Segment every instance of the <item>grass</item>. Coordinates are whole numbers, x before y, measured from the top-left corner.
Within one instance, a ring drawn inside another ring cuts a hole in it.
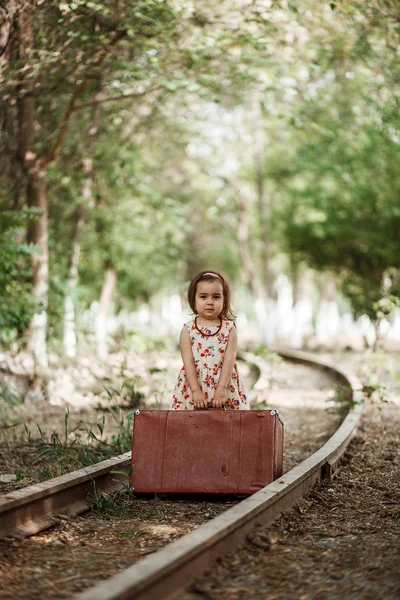
[[[97,491],[95,480],[92,480],[93,484],[93,492],[87,495],[87,500],[92,510],[96,510],[103,519],[111,519],[114,517],[124,515],[126,512],[127,507],[131,507],[132,503],[132,499],[134,499],[134,491],[126,484],[121,484],[123,485],[122,489],[111,494],[104,494]],[[129,475],[124,473],[124,475]]]
[[[137,535],[138,531],[137,529],[132,529],[134,530],[122,531],[121,531],[117,534],[121,537],[134,537]]]
[[[347,413],[355,407],[356,403],[353,398],[351,390],[346,386],[338,383],[335,387],[335,391],[333,397],[329,398],[329,402],[332,402],[333,404],[329,409],[328,407],[328,412],[335,415],[341,419],[345,417]]]
[[[45,433],[40,424],[36,423],[36,427],[39,437],[34,437],[32,430],[24,423],[25,432],[28,442],[32,447],[32,452],[34,456],[34,462],[37,466],[34,477],[41,481],[51,478],[91,465],[114,456],[123,454],[131,450],[134,412],[124,413],[120,408],[109,408],[107,412],[111,421],[111,425],[116,425],[117,431],[110,436],[105,437],[106,416],[104,415],[93,424],[85,424],[81,421],[75,425],[71,425],[71,421],[69,409],[66,410],[63,423],[63,429],[61,433],[55,430]],[[24,479],[26,475],[25,471],[19,470],[19,480]]]
[[[5,382],[3,380],[0,384],[0,398],[4,400],[10,407],[14,407],[20,405],[23,401],[23,395],[15,390]]]

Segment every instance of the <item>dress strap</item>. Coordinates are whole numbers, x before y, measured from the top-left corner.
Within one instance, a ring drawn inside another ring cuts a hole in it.
[[[236,326],[234,322],[226,319],[227,320],[223,320],[222,330],[229,334],[234,327],[236,328]]]

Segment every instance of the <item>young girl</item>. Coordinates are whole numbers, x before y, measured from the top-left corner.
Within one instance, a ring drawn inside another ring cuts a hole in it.
[[[210,408],[249,409],[249,405],[242,387],[236,363],[237,345],[237,334],[230,305],[230,290],[227,282],[219,273],[211,271],[202,271],[191,281],[188,291],[188,302],[196,317],[183,326],[180,338],[180,346],[183,363],[174,391],[171,409],[205,409]]]

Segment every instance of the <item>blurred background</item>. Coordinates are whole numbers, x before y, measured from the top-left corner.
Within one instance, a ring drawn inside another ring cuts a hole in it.
[[[0,7],[0,256],[0,339],[2,368],[30,375],[23,392],[42,393],[44,385],[55,403],[72,397],[83,379],[105,380],[110,368],[130,369],[131,384],[139,376],[144,387],[149,372],[159,372],[180,366],[177,345],[180,328],[190,314],[185,298],[189,280],[202,269],[221,270],[231,283],[241,347],[285,345],[313,350],[334,349],[398,348],[400,343],[399,287],[400,221],[399,40],[400,6],[396,0],[313,1],[231,0],[224,1],[142,0],[22,2],[11,0]]]

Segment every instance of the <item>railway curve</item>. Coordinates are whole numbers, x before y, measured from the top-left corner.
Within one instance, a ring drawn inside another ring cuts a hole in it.
[[[180,589],[213,564],[216,559],[230,552],[258,525],[271,523],[307,493],[321,478],[333,476],[348,445],[356,431],[362,411],[362,398],[361,384],[355,376],[327,361],[322,361],[309,354],[291,350],[277,349],[276,351],[284,358],[322,368],[332,374],[349,388],[353,406],[336,432],[322,447],[300,464],[272,483],[212,520],[155,553],[141,560],[121,573],[78,595],[74,596],[75,600],[109,600],[144,599],[159,600],[171,597]]]

